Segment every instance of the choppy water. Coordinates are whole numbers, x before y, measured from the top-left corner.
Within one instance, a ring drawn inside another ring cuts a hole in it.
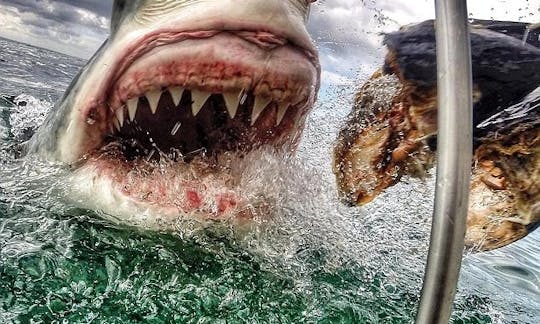
[[[103,220],[97,212],[80,209],[68,202],[69,187],[63,180],[69,171],[60,166],[18,156],[18,145],[32,133],[84,62],[56,53],[0,39],[0,94],[16,96],[15,101],[27,105],[19,107],[0,98],[0,322],[87,322],[130,323],[134,322],[177,323],[409,323],[413,321],[418,301],[428,243],[434,179],[408,181],[395,187],[366,208],[349,208],[338,204],[330,163],[331,146],[340,122],[348,112],[350,89],[329,89],[334,98],[319,103],[310,118],[297,158],[286,163],[269,157],[255,163],[249,170],[254,188],[265,188],[275,201],[274,218],[240,234],[234,228],[187,226],[173,233],[150,232],[112,224]],[[467,256],[464,261],[453,323],[540,323],[540,235],[538,231],[524,240],[493,252]]]

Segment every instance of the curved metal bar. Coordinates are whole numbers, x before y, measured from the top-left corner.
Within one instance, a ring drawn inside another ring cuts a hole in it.
[[[429,252],[419,308],[416,320],[418,324],[448,323],[450,317],[460,269],[464,245],[472,153],[472,78],[470,46],[466,0],[435,0],[438,80],[438,160],[435,205]]]

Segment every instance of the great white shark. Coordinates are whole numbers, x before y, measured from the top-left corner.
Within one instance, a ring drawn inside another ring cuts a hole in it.
[[[61,99],[29,142],[27,151],[64,164],[73,170],[73,187],[89,207],[96,208],[110,215],[135,218],[149,222],[154,215],[168,219],[189,216],[204,218],[246,217],[240,205],[249,203],[236,196],[233,169],[257,149],[263,148],[284,154],[294,151],[308,113],[315,102],[320,82],[320,68],[317,51],[306,29],[311,0],[116,0],[113,5],[110,36],[75,78]]]

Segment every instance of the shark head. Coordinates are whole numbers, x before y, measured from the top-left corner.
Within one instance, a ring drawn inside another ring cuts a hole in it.
[[[172,215],[197,214],[203,217],[221,217],[237,210],[239,202],[234,193],[230,172],[231,166],[262,147],[281,152],[292,152],[301,133],[306,116],[314,104],[319,86],[320,70],[317,53],[305,27],[311,0],[138,0],[140,1],[114,1],[110,36],[75,79],[61,100],[29,143],[28,150],[69,165],[77,175],[75,180],[96,207],[112,214],[128,214],[142,210]]]

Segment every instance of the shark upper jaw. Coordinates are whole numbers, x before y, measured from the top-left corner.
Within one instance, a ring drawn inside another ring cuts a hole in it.
[[[309,55],[288,44],[286,40],[267,33],[219,31],[199,32],[180,32],[173,37],[181,41],[171,41],[168,33],[168,44],[153,47],[146,45],[140,55],[129,59],[131,63],[115,73],[116,77],[107,87],[108,91],[96,99],[89,99],[89,103],[83,111],[84,128],[93,129],[87,142],[91,146],[83,150],[89,152],[102,145],[105,138],[116,130],[120,132],[125,120],[129,123],[149,123],[149,119],[154,119],[163,129],[165,120],[153,117],[166,114],[169,121],[176,119],[187,127],[193,126],[191,119],[179,118],[186,110],[192,112],[190,117],[197,118],[199,111],[208,116],[212,109],[216,118],[228,114],[230,119],[221,118],[221,123],[236,127],[237,132],[241,131],[248,138],[260,137],[263,143],[282,142],[283,136],[294,130],[313,103],[318,85],[318,67]],[[173,137],[184,128],[174,123],[167,127]],[[258,144],[251,140],[242,145]],[[212,132],[211,125],[205,125],[208,132]],[[174,146],[168,145],[160,149],[168,149]]]
[[[72,165],[88,152],[103,144],[103,135],[108,133],[107,124],[115,107],[109,107],[131,94],[124,92],[114,94],[117,82],[129,68],[136,64],[143,56],[151,51],[168,48],[175,44],[184,44],[198,40],[202,43],[212,44],[214,39],[224,33],[235,36],[236,44],[242,38],[244,47],[250,51],[236,52],[230,44],[215,47],[207,46],[208,51],[200,50],[193,61],[179,53],[174,63],[177,67],[192,67],[188,75],[204,77],[207,72],[219,81],[212,86],[190,78],[177,81],[177,86],[210,92],[225,90],[259,90],[264,92],[265,82],[269,79],[282,82],[262,94],[275,96],[281,90],[288,90],[284,86],[308,89],[309,97],[304,98],[307,106],[314,100],[319,86],[320,69],[316,50],[305,26],[311,0],[252,0],[248,2],[233,0],[208,0],[192,1],[144,0],[125,3],[144,3],[117,19],[113,17],[119,27],[113,28],[111,37],[95,55],[80,76],[58,110],[63,110],[55,125],[57,135],[52,139],[54,146],[39,144],[48,147],[45,152],[50,157]],[[287,51],[298,58],[281,60],[272,57],[279,52],[283,53]],[[211,61],[208,55],[223,53],[222,60]],[[216,78],[214,72],[234,72]],[[145,89],[139,88],[135,96],[144,94]],[[255,51],[247,45],[259,45]],[[296,106],[302,98],[290,103]],[[189,56],[189,45],[184,53]],[[158,79],[155,85],[164,85]],[[148,67],[141,75],[151,71]],[[206,67],[197,70],[192,66]],[[252,80],[246,80],[246,72]]]
[[[124,206],[121,212],[130,214],[151,209],[154,215],[198,214],[204,218],[214,218],[239,212],[243,199],[235,192],[231,164],[263,145],[287,152],[294,147],[300,135],[306,115],[314,103],[319,85],[320,69],[316,54],[312,48],[305,48],[266,30],[175,30],[168,28],[149,33],[132,42],[121,41],[119,45],[110,44],[93,60],[94,70],[82,72],[87,81],[80,86],[79,95],[72,100],[75,107],[64,123],[65,134],[59,138],[58,150],[61,160],[74,166],[76,170],[74,179],[85,196],[96,197],[101,203],[95,207],[110,214],[118,214],[120,205]],[[117,51],[121,44],[124,50]],[[164,178],[173,179],[164,183]]]

